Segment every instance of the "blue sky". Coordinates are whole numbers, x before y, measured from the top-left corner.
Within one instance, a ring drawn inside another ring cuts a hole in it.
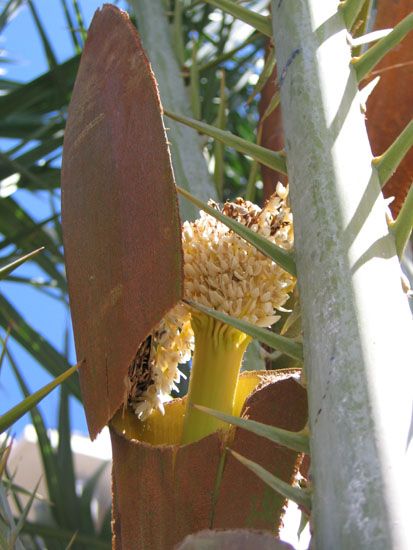
[[[5,77],[23,82],[29,81],[46,71],[48,66],[38,34],[28,7],[23,5],[16,16],[5,29],[0,39],[0,48],[6,51],[6,56],[13,62],[1,67],[6,70]],[[14,283],[2,283],[1,290],[25,318],[61,352],[64,348],[66,326],[70,326],[70,317],[67,310],[58,301],[22,284]],[[66,60],[74,54],[73,47],[60,0],[33,0],[54,49],[58,62]],[[50,376],[33,360],[31,356],[16,344],[11,343],[9,348],[31,391],[35,391],[50,380]],[[0,372],[0,415],[21,400],[21,394],[10,368],[6,363]],[[49,195],[39,192],[36,196],[25,191],[18,191],[14,196],[31,214],[34,219],[40,220],[50,215]],[[48,426],[53,428],[57,423],[58,391],[54,391],[51,395],[44,399],[40,407]],[[77,431],[87,432],[83,409],[76,401],[72,399],[71,408],[72,428]],[[79,0],[86,26],[88,26],[96,9],[104,3],[97,0]],[[40,276],[41,272],[32,266],[22,266],[15,275]],[[17,435],[30,420],[28,414],[14,425],[13,433]],[[70,357],[71,364],[75,362],[72,342]],[[6,149],[11,145],[2,140],[1,149]],[[8,3],[0,0],[0,11]],[[125,7],[126,2],[118,2],[119,7]]]

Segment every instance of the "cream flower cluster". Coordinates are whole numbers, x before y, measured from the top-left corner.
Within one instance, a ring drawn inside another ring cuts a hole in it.
[[[184,293],[186,298],[262,327],[270,326],[279,319],[275,311],[283,306],[294,286],[295,278],[241,238],[225,225],[206,213],[201,212],[201,218],[192,223],[186,221],[183,227],[184,273]],[[276,192],[262,210],[250,202],[239,198],[224,205],[222,212],[247,226],[284,249],[289,250],[293,244],[292,215],[286,203],[287,189],[279,183]],[[215,203],[210,204],[218,209]]]
[[[130,367],[127,383],[128,402],[140,420],[145,420],[155,408],[164,412],[163,404],[171,399],[170,395],[173,389],[177,389],[176,385],[183,376],[177,365],[187,363],[191,357],[194,346],[194,336],[191,326],[189,309],[183,304],[178,304],[166,315],[150,337],[143,343],[134,361]]]
[[[295,285],[295,278],[289,274],[223,224],[202,211],[200,218],[194,222],[184,222],[182,232],[182,243],[184,255],[184,297],[204,305],[263,327],[268,327],[278,320],[277,310],[284,305]],[[170,394],[182,375],[177,366],[188,361],[194,348],[194,337],[191,325],[191,310],[183,304],[179,304],[168,313],[154,332],[141,347],[135,360],[129,369],[128,400],[139,420],[145,420],[154,409],[158,408],[163,412],[163,403],[171,399]],[[292,214],[287,203],[288,190],[280,182],[275,192],[262,210],[251,202],[239,198],[232,202],[228,202],[221,208],[224,214],[237,220],[286,250],[293,246]],[[217,209],[218,205],[210,200],[210,205]]]

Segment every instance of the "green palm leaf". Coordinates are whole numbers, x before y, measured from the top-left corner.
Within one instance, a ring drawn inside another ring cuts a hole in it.
[[[54,380],[33,394],[28,396],[20,403],[4,414],[0,416],[0,434],[7,430],[19,419],[26,413],[31,411],[34,406],[38,403],[54,389],[72,375],[78,369],[79,365],[77,365],[72,367],[63,373]]]

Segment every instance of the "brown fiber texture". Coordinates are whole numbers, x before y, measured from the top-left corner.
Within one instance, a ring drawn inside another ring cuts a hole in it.
[[[373,77],[380,75],[380,80],[367,102],[367,127],[373,152],[376,156],[382,154],[393,142],[412,118],[413,112],[413,32],[410,32],[399,45],[386,55],[380,63],[374,68]],[[413,149],[411,149],[399,166],[384,188],[385,197],[395,196],[395,200],[390,206],[394,216],[398,214],[413,180]],[[392,28],[412,11],[413,5],[412,0],[379,0],[377,5],[378,11],[374,29]]]
[[[93,439],[121,405],[125,390],[124,379],[140,344],[169,309],[175,305],[182,295],[182,257],[179,214],[169,151],[161,115],[161,108],[156,82],[137,33],[126,14],[113,6],[106,5],[94,15],[85,46],[70,105],[64,143],[62,179],[62,217],[67,274],[77,357],[83,364],[80,370],[81,388],[90,434]]]
[[[284,148],[284,136],[282,122],[281,110],[280,105],[276,108],[264,119],[264,115],[278,89],[277,78],[277,67],[275,66],[272,73],[263,87],[258,105],[261,129],[261,138],[260,145],[274,151],[278,151]],[[264,200],[269,199],[274,192],[279,180],[285,185],[287,182],[287,176],[266,166],[260,165],[263,184]],[[268,56],[270,51],[269,42],[269,38],[266,47],[266,56]]]
[[[151,445],[135,440],[129,440],[112,427],[111,432],[113,455],[113,500],[114,536],[113,547],[118,550],[138,549],[163,550],[171,549],[188,535],[206,529],[216,529],[248,528],[270,530],[277,533],[284,504],[284,499],[268,487],[255,475],[225,452],[226,446],[255,461],[286,482],[291,482],[299,464],[299,455],[265,439],[237,428],[228,433],[218,432],[189,445]],[[250,395],[244,406],[244,412],[250,418],[297,432],[305,426],[307,418],[307,405],[306,392],[291,374],[273,372],[265,375],[260,387]],[[217,476],[224,452],[225,463],[221,482],[217,491]],[[176,406],[173,402],[165,407],[168,416],[168,406]]]

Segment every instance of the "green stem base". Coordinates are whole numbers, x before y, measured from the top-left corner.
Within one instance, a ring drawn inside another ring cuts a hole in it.
[[[187,444],[198,440],[220,429],[224,428],[227,424],[204,413],[195,409],[194,404],[202,405],[225,413],[232,414],[239,373],[243,355],[251,339],[248,335],[208,316],[200,313],[194,313],[192,317],[192,325],[195,336],[195,351],[194,351],[184,424],[182,443]]]

